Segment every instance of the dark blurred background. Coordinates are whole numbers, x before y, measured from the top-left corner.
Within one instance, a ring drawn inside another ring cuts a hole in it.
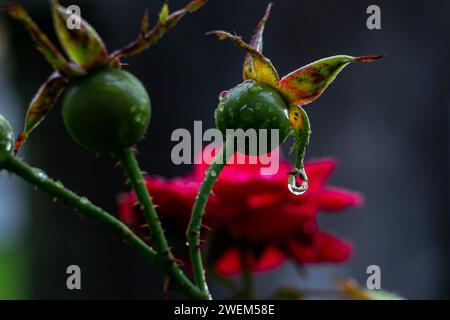
[[[365,285],[367,265],[380,265],[382,273],[381,287],[398,293],[407,298],[450,298],[450,245],[448,195],[448,172],[450,37],[450,1],[320,1],[276,0],[265,34],[265,51],[282,75],[319,58],[337,54],[363,55],[385,53],[386,57],[377,63],[352,65],[343,72],[322,97],[306,108],[311,118],[313,133],[308,158],[333,156],[340,164],[330,183],[363,192],[366,199],[365,207],[334,215],[320,215],[320,223],[323,228],[351,240],[355,245],[355,253],[349,262],[341,265],[310,266],[301,274],[291,265],[258,276],[257,284],[261,297],[268,296],[278,285],[295,284],[303,288],[330,288],[332,275],[350,276]],[[2,173],[0,177],[0,298],[130,298],[162,298],[162,280],[158,272],[140,256],[115,239],[97,223],[84,219],[15,178]],[[220,42],[203,34],[211,29],[224,29],[249,38],[264,11],[267,1],[245,0],[211,0],[207,6],[186,18],[160,42],[142,55],[128,60],[128,69],[143,81],[152,98],[153,116],[148,136],[140,145],[140,162],[146,172],[171,177],[191,171],[190,166],[174,166],[170,160],[172,130],[178,128],[193,130],[193,120],[202,120],[204,128],[211,128],[218,94],[240,82],[243,52],[228,42]],[[124,189],[123,176],[107,156],[96,157],[75,145],[64,130],[59,106],[33,134],[24,152],[26,160],[110,211],[115,212],[115,195]],[[0,110],[13,124],[16,132],[20,131],[27,104],[50,72],[50,68],[35,49],[21,25],[1,14],[0,22]],[[62,1],[63,5],[78,4],[84,16],[104,38],[110,50],[120,47],[136,37],[144,9],[149,8],[154,22],[161,0],[134,1],[116,0],[78,1]],[[48,1],[20,1],[51,38],[56,41],[52,28]],[[82,291],[66,290],[66,267],[75,263],[82,268]],[[381,6],[382,30],[366,29],[366,9],[371,3]],[[187,1],[171,0],[171,9],[182,7]],[[225,297],[220,287],[215,285],[212,292],[218,297]]]

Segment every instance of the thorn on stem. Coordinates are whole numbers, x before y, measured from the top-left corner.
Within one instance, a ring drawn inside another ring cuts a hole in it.
[[[202,224],[202,227],[209,231],[212,231],[212,228],[204,224]]]

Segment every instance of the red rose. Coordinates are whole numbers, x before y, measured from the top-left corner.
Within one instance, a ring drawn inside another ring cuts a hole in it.
[[[274,175],[260,175],[262,165],[258,164],[228,164],[221,173],[211,195],[205,213],[204,224],[213,229],[215,234],[210,241],[210,255],[217,271],[225,275],[232,275],[240,272],[241,257],[246,257],[246,262],[251,271],[262,271],[276,267],[289,258],[300,264],[345,261],[351,254],[351,245],[320,230],[316,221],[316,214],[320,211],[336,212],[362,203],[362,198],[360,194],[343,189],[325,186],[327,180],[336,167],[335,161],[328,159],[306,162],[305,169],[309,178],[309,187],[306,193],[300,196],[293,195],[287,188],[287,179],[291,164],[281,160],[278,173]],[[195,165],[194,172],[184,177],[168,180],[158,177],[148,177],[146,182],[164,224],[170,235],[174,233],[184,237],[193,204],[208,165]],[[124,194],[119,197],[119,215],[129,226],[136,227],[144,222],[142,216],[133,205],[136,201],[135,194]]]

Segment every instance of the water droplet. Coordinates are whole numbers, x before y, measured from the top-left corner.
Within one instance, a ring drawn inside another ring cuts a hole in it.
[[[251,86],[249,89],[250,92],[253,93],[258,93],[262,91],[262,88],[258,86]]]
[[[12,151],[12,143],[11,142],[7,142],[6,146],[6,150],[8,151]]]
[[[134,117],[136,118],[134,119],[136,123],[141,124],[143,124],[145,121],[145,116],[144,118],[143,114],[138,114]]]
[[[33,171],[35,175],[38,179],[39,181],[44,182],[48,180],[48,175],[47,177],[46,173],[39,169],[33,169]]]
[[[189,247],[189,243],[187,242],[185,242],[185,245]]]
[[[90,204],[90,200],[85,197],[81,197],[80,200],[80,201],[83,205],[87,205]]]
[[[293,173],[289,176],[288,181],[288,188],[292,194],[297,195],[301,195],[305,193],[307,191],[308,187],[308,179],[305,171],[303,167],[299,169],[295,168]],[[303,180],[300,183],[299,179]]]
[[[212,177],[216,177],[217,174],[216,171],[211,171],[210,174]]]

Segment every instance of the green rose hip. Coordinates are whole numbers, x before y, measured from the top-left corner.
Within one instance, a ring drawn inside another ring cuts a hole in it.
[[[262,143],[266,143],[266,141],[259,141],[259,129],[267,129],[267,152],[270,152],[284,142],[291,132],[288,114],[288,109],[286,103],[277,91],[267,85],[251,80],[247,80],[221,95],[219,104],[215,112],[215,118],[216,126],[222,133],[225,138],[227,129],[231,129],[235,130],[240,129],[244,130],[255,129],[258,139],[257,144]],[[279,141],[271,141],[270,136],[273,129],[278,130]],[[245,147],[245,151],[239,149],[239,151],[248,154],[252,154],[247,140]]]
[[[123,65],[122,59],[137,55],[157,42],[185,16],[198,10],[206,4],[208,0],[192,0],[183,8],[170,13],[168,5],[164,3],[159,14],[159,18],[154,26],[150,27],[148,13],[144,15],[137,39],[117,50],[109,52],[103,40],[93,27],[80,16],[77,22],[79,28],[68,28],[67,23],[72,16],[69,9],[60,5],[58,0],[51,0],[51,6],[56,34],[66,55],[60,52],[57,48],[33,20],[24,7],[18,4],[5,5],[1,8],[24,25],[30,34],[36,46],[50,64],[54,71],[42,85],[30,103],[25,119],[24,128],[16,140],[14,153],[17,153],[28,138],[31,132],[37,128],[53,108],[60,96],[66,91],[63,114],[66,127],[74,140],[87,149],[96,152],[109,152],[116,153],[134,145],[144,136],[150,120],[150,100],[146,91],[139,80],[121,69]]]
[[[130,73],[118,69],[106,68],[84,77],[70,85],[65,94],[63,104],[63,117],[65,126],[74,140],[82,146],[89,150],[99,152],[117,152],[134,145],[144,136],[149,124],[151,113],[150,99],[145,88],[139,80]]]

